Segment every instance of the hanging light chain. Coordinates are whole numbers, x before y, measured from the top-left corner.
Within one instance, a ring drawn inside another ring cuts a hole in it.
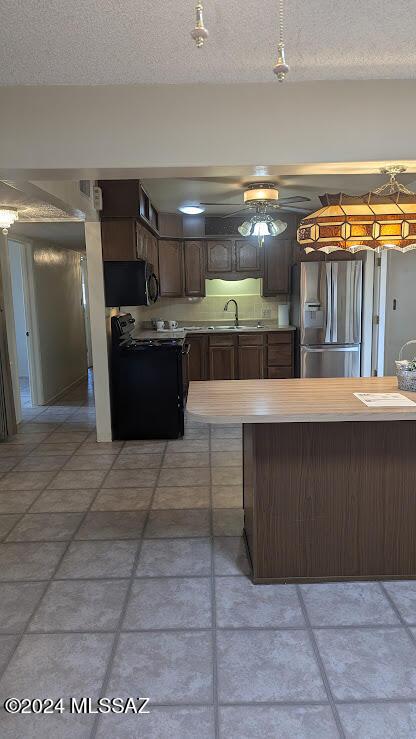
[[[286,76],[290,70],[289,66],[286,62],[285,57],[284,34],[284,0],[279,0],[279,38],[277,58],[276,64],[274,65],[273,70],[276,75],[279,82],[283,82]]]
[[[196,19],[196,23],[194,27],[191,32],[191,36],[194,40],[198,48],[201,48],[206,40],[208,39],[209,34],[208,30],[204,27],[203,12],[203,8],[202,1],[198,0],[195,7]]]

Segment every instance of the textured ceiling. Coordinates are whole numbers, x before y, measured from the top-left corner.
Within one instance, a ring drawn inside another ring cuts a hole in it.
[[[278,0],[205,0],[205,23],[211,35],[203,49],[196,49],[189,35],[194,22],[194,0],[123,0],[117,3],[111,0],[0,0],[0,85],[63,84],[114,84],[216,82],[222,83],[271,81],[278,34]],[[416,29],[415,0],[308,0],[286,0],[286,49],[291,71],[288,81],[339,79],[388,79],[416,77],[416,48],[414,42]]]

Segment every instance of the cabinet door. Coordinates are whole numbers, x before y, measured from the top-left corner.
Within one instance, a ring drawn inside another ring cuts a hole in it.
[[[264,268],[263,291],[263,296],[272,296],[280,294],[288,294],[290,291],[290,269],[292,261],[292,241],[288,239],[283,239],[276,237],[266,237],[264,248]]]
[[[233,260],[234,246],[233,241],[223,240],[225,241],[207,241],[207,272],[215,274],[228,273],[232,272],[234,259]]]
[[[236,379],[236,348],[233,346],[209,346],[209,380],[223,380]]]
[[[244,273],[246,277],[252,273],[256,276],[260,275],[262,268],[262,257],[263,249],[258,246],[257,240],[245,239],[240,240],[236,240],[235,245],[236,271]]]
[[[205,297],[205,246],[203,241],[189,241],[184,243],[184,261],[185,283],[185,295],[195,297]]]
[[[136,223],[135,219],[107,219],[101,221],[101,232],[103,259],[111,261],[128,261],[137,259],[136,246]]]
[[[157,277],[159,276],[158,251],[158,243],[157,239],[154,235],[147,231],[146,257],[147,261],[153,266],[153,270]]]
[[[265,358],[263,346],[257,345],[250,345],[246,346],[238,346],[238,379],[262,379],[264,375]]]
[[[159,240],[159,268],[160,290],[160,295],[166,297],[179,297],[183,296],[183,245],[181,241],[173,240]]]
[[[147,260],[147,249],[148,235],[149,233],[137,220],[136,225],[136,255],[137,259],[143,260]]]
[[[187,335],[187,341],[190,345],[189,360],[189,381],[200,381],[208,379],[208,337],[204,335]]]

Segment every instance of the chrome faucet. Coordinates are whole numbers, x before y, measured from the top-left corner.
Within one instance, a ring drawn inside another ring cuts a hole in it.
[[[237,301],[235,299],[231,299],[226,302],[226,303],[224,307],[224,311],[228,311],[228,307],[230,303],[234,303],[235,307],[235,327],[239,327],[239,314]]]

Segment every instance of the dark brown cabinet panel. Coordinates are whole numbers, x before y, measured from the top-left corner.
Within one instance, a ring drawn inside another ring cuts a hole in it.
[[[159,240],[159,265],[160,295],[163,297],[181,297],[183,294],[183,245],[182,241],[172,240]]]
[[[235,241],[235,268],[237,272],[248,273],[243,276],[249,276],[252,272],[254,276],[260,276],[262,269],[263,258],[262,260],[263,249],[259,246],[257,241],[252,241],[248,239],[244,239]]]
[[[148,231],[146,231],[146,245],[145,243],[146,260],[153,266],[153,270],[157,277],[159,277],[159,270],[158,247],[158,241],[156,237]]]
[[[205,335],[192,335],[187,337],[187,341],[190,345],[189,360],[189,381],[200,381],[208,379],[208,337]]]
[[[290,269],[292,261],[292,241],[289,239],[283,239],[276,237],[266,237],[264,247],[264,265],[263,296],[272,296],[280,294],[288,294],[290,291]]]
[[[106,219],[101,221],[101,233],[103,260],[128,261],[137,259],[136,219]]]
[[[264,357],[264,351],[263,346],[255,345],[238,346],[238,375],[239,379],[262,379],[264,376],[264,368],[265,364]]]
[[[207,272],[212,274],[231,273],[233,269],[234,260],[233,256],[234,252],[234,243],[230,240],[225,240],[223,241],[207,241]]]
[[[214,335],[209,337],[209,380],[220,380],[237,379],[237,337],[226,335]]]
[[[184,242],[184,277],[185,295],[193,297],[205,297],[205,278],[206,256],[204,241],[196,241],[188,241]]]

